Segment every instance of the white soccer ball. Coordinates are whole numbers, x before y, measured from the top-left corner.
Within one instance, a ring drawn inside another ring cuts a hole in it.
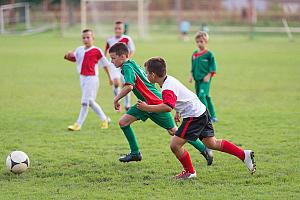
[[[26,153],[25,153],[21,151],[12,151],[8,156],[6,160],[6,163],[7,169],[16,174],[20,174],[26,171],[28,168],[30,164],[29,158]]]

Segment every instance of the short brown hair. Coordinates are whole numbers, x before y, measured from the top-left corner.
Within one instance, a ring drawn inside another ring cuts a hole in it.
[[[209,39],[209,37],[208,33],[203,31],[198,31],[200,32],[197,32],[195,36],[195,40],[196,40],[202,37],[206,40],[207,43]]]
[[[123,24],[123,21],[117,21],[116,20],[115,25]]]
[[[162,77],[166,76],[166,67],[167,69],[166,63],[164,59],[160,57],[154,57],[152,58],[151,58],[147,61],[144,64],[144,66],[148,72],[156,74],[158,77]]]
[[[82,33],[86,33],[89,32],[93,33],[93,30],[91,29],[86,29],[82,30]]]
[[[109,53],[116,53],[116,55],[121,56],[121,55],[125,55],[127,56],[129,55],[129,51],[127,46],[123,43],[121,42],[119,42],[115,44],[109,49]]]

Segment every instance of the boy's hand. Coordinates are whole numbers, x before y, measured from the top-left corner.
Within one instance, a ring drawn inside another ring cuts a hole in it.
[[[110,77],[109,79],[109,85],[112,86],[113,85],[113,81]]]
[[[69,51],[69,52],[65,54],[64,58],[70,61],[75,62],[76,61],[75,54],[73,51]]]
[[[180,124],[180,120],[181,116],[179,112],[176,112],[174,119],[174,120],[176,124],[177,126],[179,122]]]
[[[193,79],[192,73],[191,75],[190,73],[189,79],[189,83],[192,83]]]
[[[140,100],[138,100],[137,104],[137,108],[143,111],[146,111],[148,105],[144,102]]]
[[[207,83],[207,81],[208,83],[211,77],[211,73],[209,73],[203,78],[203,82]]]
[[[120,110],[121,105],[120,105],[119,101],[116,100],[116,97],[114,100],[114,106],[115,110]]]

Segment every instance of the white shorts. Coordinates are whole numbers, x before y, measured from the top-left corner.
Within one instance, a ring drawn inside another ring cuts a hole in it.
[[[110,63],[109,67],[110,71],[110,76],[112,80],[117,79],[121,79],[122,75],[121,73],[121,69],[120,68],[116,68],[114,64]]]
[[[98,76],[86,76],[80,75],[80,84],[82,92],[81,104],[82,103],[88,104],[90,100],[96,100],[97,95],[99,87],[99,80]]]

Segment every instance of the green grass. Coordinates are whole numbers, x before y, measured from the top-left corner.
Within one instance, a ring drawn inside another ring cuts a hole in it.
[[[257,172],[254,176],[250,175],[243,164],[237,159],[227,154],[215,152],[215,162],[211,167],[207,167],[204,160],[195,149],[186,144],[198,174],[197,179],[186,181],[175,181],[170,178],[181,170],[180,165],[168,148],[170,138],[166,132],[149,121],[145,123],[138,122],[133,125],[144,156],[142,162],[126,164],[119,163],[118,159],[119,155],[128,152],[128,145],[118,125],[119,114],[114,111],[112,103],[113,95],[104,73],[100,74],[100,88],[97,100],[113,121],[109,130],[100,130],[98,118],[91,110],[82,131],[74,133],[66,130],[67,126],[76,120],[80,107],[80,90],[78,77],[74,65],[63,60],[63,53],[82,44],[78,38],[61,38],[56,32],[24,37],[10,36],[0,36],[0,157],[2,161],[0,167],[0,199],[209,199],[300,199],[300,142],[300,58],[299,37],[292,43],[287,41],[286,37],[273,36],[269,37],[258,37],[250,42],[246,37],[211,35],[210,47],[215,53],[218,66],[218,74],[213,80],[212,95],[220,122],[215,125],[217,137],[227,139],[247,149],[252,149],[256,152]],[[178,78],[192,90],[193,86],[187,82],[189,70],[190,55],[194,48],[193,42],[184,43],[176,40],[176,36],[172,37],[160,36],[156,40],[136,41],[137,51],[134,57],[141,65],[150,56],[163,56],[167,59],[170,74]],[[7,155],[14,149],[25,151],[31,159],[31,168],[19,177],[7,171],[4,163]],[[98,39],[99,46],[103,47],[103,39]]]

